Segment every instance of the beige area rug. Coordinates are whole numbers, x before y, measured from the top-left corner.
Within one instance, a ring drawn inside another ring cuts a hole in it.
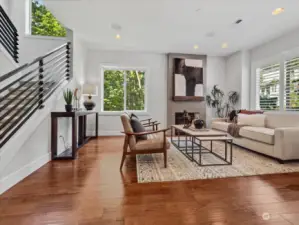
[[[163,154],[136,155],[138,183],[172,181],[188,180],[207,179],[257,175],[282,173],[299,172],[299,163],[280,164],[275,160],[255,153],[234,145],[233,148],[233,165],[215,166],[207,166],[203,167],[199,166],[194,162],[189,161],[175,146],[171,145],[171,147],[168,151],[168,167],[164,168]],[[224,143],[220,142],[213,142],[213,151],[220,153],[224,153]],[[217,158],[210,154],[205,154],[202,161],[205,163],[217,162]]]

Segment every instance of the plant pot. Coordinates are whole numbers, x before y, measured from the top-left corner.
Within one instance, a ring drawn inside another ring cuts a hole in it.
[[[66,112],[72,112],[73,107],[71,106],[73,105],[65,105],[65,108]]]

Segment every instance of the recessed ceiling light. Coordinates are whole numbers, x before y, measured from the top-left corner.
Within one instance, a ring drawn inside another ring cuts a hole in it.
[[[117,34],[115,38],[117,39],[121,39],[121,38],[120,34]]]
[[[198,49],[200,47],[198,45],[194,45],[194,49]]]
[[[242,21],[242,19],[239,19],[235,21],[235,24],[240,24]]]
[[[222,49],[228,48],[228,44],[227,43],[223,43],[221,47],[224,48]]]
[[[278,15],[284,12],[284,8],[276,8],[272,13],[272,15]]]

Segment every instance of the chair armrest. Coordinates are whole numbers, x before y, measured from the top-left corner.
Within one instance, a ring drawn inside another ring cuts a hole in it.
[[[165,132],[169,130],[171,128],[166,128],[168,129],[164,129],[155,131],[148,131],[136,133],[132,132],[120,132],[130,136],[133,135],[138,136],[143,135],[147,135],[161,132]]]
[[[138,120],[141,122],[148,121],[149,124],[152,119],[153,118],[147,118],[149,119]]]
[[[147,127],[155,125],[159,125],[160,123],[156,121],[153,122],[142,124],[144,127]]]
[[[299,159],[299,127],[289,127],[285,128],[276,128],[274,132],[275,139],[274,142],[275,143],[274,150],[274,156],[277,158],[284,160]]]

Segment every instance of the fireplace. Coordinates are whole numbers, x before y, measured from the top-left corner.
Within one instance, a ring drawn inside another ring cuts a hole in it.
[[[183,123],[185,123],[184,114],[183,112],[176,112],[175,115],[175,125],[185,124]],[[197,112],[188,112],[188,113],[192,120],[194,119],[197,114],[200,114]],[[179,132],[177,129],[175,135],[178,135],[179,133]]]

